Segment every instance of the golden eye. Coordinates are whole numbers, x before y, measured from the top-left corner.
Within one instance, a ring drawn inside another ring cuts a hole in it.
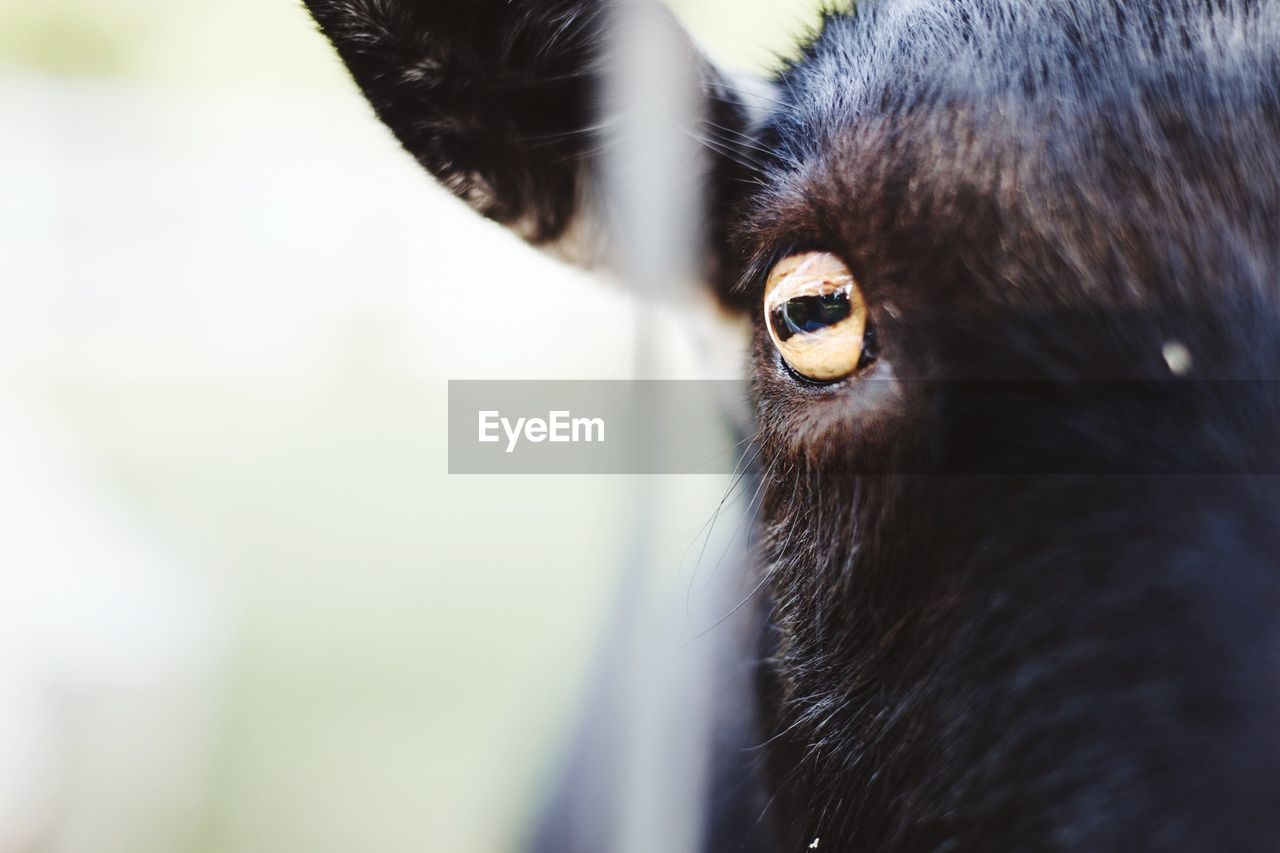
[[[843,378],[873,360],[866,303],[851,271],[837,256],[823,252],[809,252],[786,257],[777,263],[770,272],[765,291],[764,306],[766,321],[771,337],[788,365],[798,374],[813,381],[828,382]]]

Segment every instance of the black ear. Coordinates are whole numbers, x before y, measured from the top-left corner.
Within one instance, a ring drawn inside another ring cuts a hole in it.
[[[606,0],[304,0],[380,117],[427,170],[482,214],[515,229],[523,238],[537,245],[563,244],[568,235],[597,230],[578,226],[598,216],[596,184],[603,141],[602,81],[609,62],[607,29],[611,4]],[[725,227],[754,159],[749,138],[752,116],[745,96],[695,53],[686,39],[704,95],[703,127],[688,130],[707,142],[708,163],[700,171],[712,184],[705,188],[707,239],[715,242],[713,278],[728,281]],[[564,252],[582,259],[585,247],[556,245]],[[732,303],[727,286],[721,292]]]

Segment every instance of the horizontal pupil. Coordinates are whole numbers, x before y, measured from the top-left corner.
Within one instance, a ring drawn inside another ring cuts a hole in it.
[[[797,334],[811,333],[838,323],[848,318],[851,313],[851,305],[847,291],[841,290],[823,294],[800,296],[791,299],[773,309],[773,326],[779,340],[785,341]]]

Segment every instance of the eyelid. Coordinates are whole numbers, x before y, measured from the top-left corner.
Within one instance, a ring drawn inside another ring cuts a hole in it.
[[[827,252],[822,242],[815,240],[792,240],[782,243],[767,243],[756,246],[749,254],[737,288],[744,292],[758,292],[762,294],[767,289],[769,276],[778,263],[789,257],[814,252]]]
[[[854,276],[847,266],[834,254],[822,252],[808,252],[798,255],[790,255],[777,262],[772,269],[769,276],[770,283],[785,277],[793,277],[787,292],[792,297],[807,295],[816,295],[833,291],[841,287],[854,285]],[[830,270],[835,263],[839,265],[839,271],[834,273]],[[794,277],[802,275],[806,277],[797,281]]]

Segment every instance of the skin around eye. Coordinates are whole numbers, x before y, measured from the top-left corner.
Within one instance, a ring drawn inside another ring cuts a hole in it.
[[[849,268],[835,255],[824,252],[808,252],[786,257],[777,263],[770,272],[765,291],[765,319],[773,342],[790,368],[803,377],[820,382],[830,382],[849,376],[867,361],[863,343],[868,333],[868,312],[864,298]]]

